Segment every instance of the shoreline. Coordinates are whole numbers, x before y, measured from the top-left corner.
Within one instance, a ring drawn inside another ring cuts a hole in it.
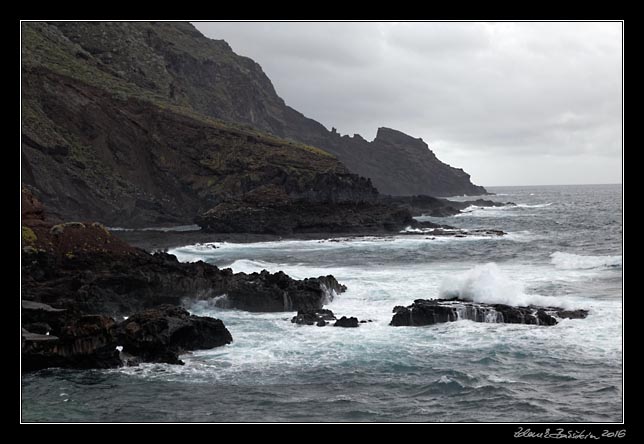
[[[175,231],[132,230],[130,231],[110,231],[113,235],[135,247],[142,249],[148,252],[161,251],[198,243],[219,242],[242,243],[249,243],[296,240],[323,240],[331,238],[349,237],[392,236],[404,234],[396,231],[336,232],[295,233],[287,235],[283,235],[248,233],[211,233],[198,230],[181,232]]]

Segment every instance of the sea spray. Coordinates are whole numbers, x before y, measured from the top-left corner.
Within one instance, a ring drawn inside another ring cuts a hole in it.
[[[549,306],[559,306],[566,305],[554,298],[533,294],[526,293],[522,282],[511,279],[501,271],[496,263],[487,263],[458,274],[446,277],[442,282],[439,288],[439,294],[441,298],[450,298],[457,297],[461,299],[490,304],[502,304],[514,306],[526,306],[530,305]]]

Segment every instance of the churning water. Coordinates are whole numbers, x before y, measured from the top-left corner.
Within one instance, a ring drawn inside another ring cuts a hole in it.
[[[289,321],[295,313],[254,313],[221,309],[206,301],[188,305],[190,312],[222,319],[234,337],[233,344],[182,356],[186,366],[152,364],[108,370],[45,370],[22,377],[22,421],[201,421],[242,422],[246,421],[511,422],[622,422],[622,302],[622,198],[621,185],[592,186],[494,187],[495,200],[517,202],[516,207],[470,208],[458,216],[438,219],[420,218],[463,228],[502,229],[510,234],[503,237],[432,238],[422,233],[375,237],[299,241],[295,240],[244,244],[220,243],[186,246],[169,251],[183,261],[201,260],[236,271],[282,270],[295,278],[332,274],[349,289],[327,305],[335,314],[374,320],[355,329],[295,325]],[[418,298],[433,298],[457,294],[482,302],[544,305],[589,309],[587,319],[561,321],[555,326],[477,323],[466,320],[425,327],[389,327],[395,305],[408,305]]]

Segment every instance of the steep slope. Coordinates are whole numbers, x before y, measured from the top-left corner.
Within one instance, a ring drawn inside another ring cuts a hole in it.
[[[223,202],[254,202],[261,205],[261,198],[314,203],[373,202],[378,196],[369,180],[351,173],[332,155],[316,148],[264,134],[254,129],[222,122],[203,115],[186,106],[184,99],[170,100],[172,85],[156,58],[142,50],[136,54],[139,65],[116,64],[117,68],[129,69],[129,77],[104,61],[109,56],[98,52],[89,37],[82,48],[59,31],[65,24],[23,23],[22,31],[22,180],[33,188],[46,205],[61,219],[92,219],[111,225],[135,227],[164,223],[193,223],[195,216]],[[154,30],[156,25],[115,25],[121,36],[110,35],[116,54],[119,46],[136,48],[146,26]],[[105,24],[86,24],[96,31],[93,35],[102,35],[100,29],[112,29]]]
[[[369,142],[358,136],[341,136],[286,105],[276,93],[272,84],[259,65],[251,59],[236,55],[225,41],[207,39],[189,23],[140,22],[128,23],[65,22],[54,24],[66,38],[79,45],[79,53],[96,60],[96,68],[169,99],[174,103],[187,106],[201,113],[218,119],[250,125],[278,136],[319,147],[337,156],[352,172],[371,179],[381,193],[396,195],[428,194],[437,196],[485,194],[485,188],[471,184],[469,175],[440,161],[424,142],[393,130],[380,128],[375,141]]]

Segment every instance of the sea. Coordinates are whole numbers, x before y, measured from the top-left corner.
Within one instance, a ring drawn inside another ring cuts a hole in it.
[[[186,302],[186,307],[194,314],[222,319],[235,340],[230,345],[181,355],[185,365],[148,364],[105,370],[75,370],[49,369],[21,376],[21,417],[23,422],[389,422],[617,423],[623,421],[623,311],[623,190],[621,185],[576,185],[572,186],[489,187],[487,199],[518,204],[504,207],[469,207],[460,215],[444,218],[418,218],[465,229],[499,229],[508,233],[502,237],[441,237],[410,231],[384,236],[244,243],[217,242],[183,246],[169,251],[183,261],[202,260],[236,272],[283,271],[295,279],[332,274],[349,289],[325,305],[337,315],[372,320],[355,328],[304,326],[290,322],[295,312],[253,313],[216,307],[212,301]],[[421,327],[390,327],[393,307],[415,301],[456,294],[478,301],[519,305],[533,304],[590,310],[587,319],[563,320],[554,326],[482,323],[466,320]],[[471,196],[452,199],[471,200]]]

